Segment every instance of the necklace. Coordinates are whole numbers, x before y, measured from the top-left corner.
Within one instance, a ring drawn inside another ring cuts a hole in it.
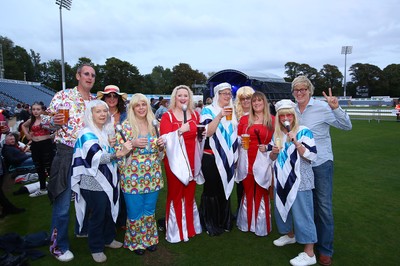
[[[113,116],[116,115],[118,112],[118,108],[112,115],[111,113],[111,117],[115,117]]]

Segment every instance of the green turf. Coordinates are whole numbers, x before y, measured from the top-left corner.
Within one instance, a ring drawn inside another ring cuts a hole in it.
[[[335,239],[334,265],[399,265],[400,237],[400,182],[399,165],[400,147],[399,143],[400,122],[353,121],[353,131],[331,130],[335,158],[334,191]],[[273,233],[266,237],[258,237],[251,233],[244,233],[235,228],[230,232],[217,237],[209,237],[205,232],[186,243],[171,244],[166,242],[164,233],[160,232],[159,250],[154,253],[147,253],[140,257],[125,249],[114,250],[106,249],[108,260],[104,265],[289,265],[289,260],[302,251],[302,246],[298,244],[277,248],[271,242],[279,236],[273,220]],[[46,197],[30,198],[26,195],[18,196],[10,195],[11,191],[19,189],[15,184],[8,193],[10,198],[16,205],[28,208],[26,213],[0,219],[0,234],[16,232],[22,235],[43,230],[48,230],[50,225],[51,207]],[[87,244],[87,239],[78,239],[73,236],[73,217],[71,216],[70,230],[71,248],[76,258],[68,265],[97,265],[92,259]],[[66,265],[57,261],[49,255],[31,263],[31,265]],[[157,218],[164,217],[166,188],[160,194],[157,210]],[[234,190],[231,207],[236,208],[236,198]],[[198,186],[196,198],[198,202],[202,187]],[[118,240],[122,241],[124,232],[118,231]],[[43,246],[42,250],[47,252],[48,248]]]

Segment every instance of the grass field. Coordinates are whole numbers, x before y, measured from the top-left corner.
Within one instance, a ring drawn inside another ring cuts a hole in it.
[[[399,265],[398,255],[400,250],[400,191],[399,158],[400,122],[353,121],[353,131],[331,130],[335,159],[334,190],[335,238],[333,265]],[[164,233],[160,232],[160,242],[158,251],[140,257],[125,249],[114,250],[106,249],[107,262],[102,265],[270,265],[289,265],[289,260],[302,251],[303,246],[298,244],[277,248],[271,242],[279,236],[273,221],[273,233],[266,237],[258,237],[251,233],[244,233],[235,228],[230,232],[217,237],[209,237],[205,232],[185,243],[171,244],[166,242]],[[26,195],[18,196],[10,194],[19,188],[15,185],[8,190],[9,198],[19,207],[23,206],[28,210],[23,214],[8,216],[0,221],[0,235],[9,232],[16,232],[22,235],[48,229],[50,225],[51,207],[46,197],[30,198]],[[71,215],[70,232],[71,249],[76,257],[68,265],[96,265],[91,257],[87,244],[87,239],[78,239],[73,236],[73,215]],[[31,265],[66,265],[49,256],[48,247],[42,247],[47,256],[31,263]],[[157,211],[157,218],[164,217],[166,189],[160,195]],[[236,209],[236,198],[233,192],[232,209]],[[118,231],[118,240],[122,241],[124,232]],[[198,202],[202,187],[199,186],[196,195]]]

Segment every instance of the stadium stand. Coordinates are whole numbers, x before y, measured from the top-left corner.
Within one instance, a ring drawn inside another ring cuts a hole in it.
[[[35,102],[42,101],[46,106],[49,104],[55,93],[55,92],[40,83],[34,82],[19,81],[15,80],[0,79],[0,102],[3,101],[9,106],[14,108],[17,103],[24,103],[31,104]]]
[[[291,83],[287,82],[282,78],[273,74],[267,73],[262,73],[247,71],[242,71],[231,69],[226,69],[215,73],[208,79],[206,83],[207,87],[203,92],[204,102],[207,97],[213,97],[213,87],[222,82],[227,82],[231,84],[234,96],[236,95],[236,91],[239,87],[247,85],[248,86],[252,86],[255,90],[263,92],[267,97],[268,100],[272,102],[274,101],[278,101],[282,99],[293,99],[291,92]]]

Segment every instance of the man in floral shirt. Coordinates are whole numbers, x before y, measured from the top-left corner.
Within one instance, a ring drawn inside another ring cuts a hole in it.
[[[69,210],[71,199],[71,174],[70,170],[72,159],[73,149],[77,136],[79,130],[83,128],[84,114],[87,103],[94,98],[91,96],[90,91],[94,84],[96,75],[93,66],[86,64],[82,64],[77,70],[76,77],[78,84],[75,88],[63,90],[56,93],[51,102],[48,110],[53,116],[51,124],[57,129],[55,137],[55,142],[57,147],[57,151],[52,164],[48,186],[49,197],[53,204],[52,220],[51,225],[51,241],[50,252],[60,261],[66,262],[71,260],[75,257],[69,249],[68,231],[69,217]],[[56,112],[61,105],[66,106],[69,111],[69,120],[64,124],[64,115]]]

